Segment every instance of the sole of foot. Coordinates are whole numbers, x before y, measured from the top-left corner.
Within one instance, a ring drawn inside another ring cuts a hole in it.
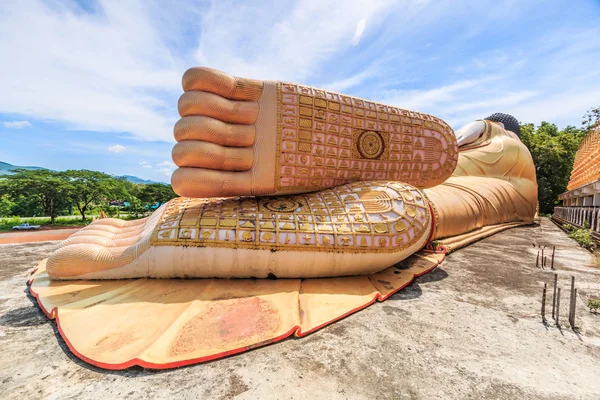
[[[183,77],[183,94],[179,99],[178,108],[181,118],[174,126],[174,135],[177,142],[171,155],[178,168],[172,175],[172,187],[181,196],[206,197],[261,195],[275,195],[310,192],[354,181],[375,180],[393,180],[407,183],[419,188],[428,188],[444,182],[453,172],[458,158],[458,149],[454,132],[444,121],[432,116],[372,102],[341,94],[297,84],[240,78],[213,69],[198,67],[187,70]]]

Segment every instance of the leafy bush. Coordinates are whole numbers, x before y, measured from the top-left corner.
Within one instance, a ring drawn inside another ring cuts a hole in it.
[[[17,225],[21,224],[21,218],[17,216],[13,216],[15,217],[0,218],[0,225],[4,226],[5,225],[10,225],[11,227]]]
[[[588,299],[588,303],[587,305],[590,310],[590,312],[600,310],[600,300],[590,299]]]
[[[583,229],[589,229],[590,227],[589,223],[587,222],[589,221],[584,221],[583,225]]]
[[[574,228],[570,225],[565,223],[565,224],[562,225],[562,227],[565,231],[569,232]]]
[[[591,251],[596,251],[596,245],[592,237],[592,230],[583,228],[578,228],[570,231],[568,234],[569,237],[577,241],[579,245]]]

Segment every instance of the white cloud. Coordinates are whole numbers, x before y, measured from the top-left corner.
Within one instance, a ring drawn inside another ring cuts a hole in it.
[[[596,85],[596,87],[584,92],[574,90],[538,97],[534,100],[526,103],[517,103],[506,107],[507,112],[512,113],[516,116],[526,116],[522,122],[530,122],[539,123],[542,121],[546,121],[558,123],[561,128],[568,124],[578,126],[584,113],[593,106],[600,104],[600,85]]]
[[[4,127],[14,129],[19,129],[31,127],[33,125],[28,121],[7,121],[3,122]]]
[[[482,118],[495,112],[505,112],[513,114],[519,121],[538,124],[544,121],[555,123],[560,127],[567,125],[579,125],[582,116],[586,110],[600,102],[600,72],[589,70],[588,66],[594,64],[600,55],[600,42],[588,39],[600,36],[600,28],[583,29],[579,30],[554,30],[543,36],[529,38],[510,49],[499,49],[479,54],[454,66],[449,65],[448,69],[455,73],[441,79],[441,84],[429,88],[380,90],[377,94],[377,100],[404,108],[426,112],[444,119],[455,129],[475,119]]]
[[[390,90],[381,97],[380,101],[406,109],[418,111],[423,111],[434,108],[438,105],[454,102],[459,94],[471,88],[487,84],[491,81],[498,79],[498,77],[492,76],[484,78],[464,80],[451,84],[435,88],[423,90]]]
[[[355,87],[363,83],[367,79],[372,77],[379,73],[379,68],[378,63],[372,63],[369,67],[362,71],[349,77],[331,83],[319,85],[325,89],[337,92],[342,92],[346,91],[351,88]]]
[[[126,149],[124,146],[120,145],[116,144],[118,145],[115,145],[108,147],[109,152],[114,153],[119,153],[125,150]]]
[[[139,165],[144,166],[144,165],[148,165],[148,162],[146,161],[141,161],[140,160]]]
[[[363,36],[366,25],[366,20],[363,18],[358,22],[354,35],[352,39],[352,44],[353,46],[357,46]]]
[[[0,87],[4,88],[0,100],[0,113],[10,113],[64,123],[72,129],[112,132],[126,132],[143,139],[170,140],[172,125],[177,120],[175,102],[180,90],[179,82],[184,66],[172,54],[154,16],[152,4],[140,0],[122,1],[103,1],[98,4],[96,13],[89,13],[79,8],[75,0],[49,4],[38,0],[3,3],[0,15],[0,54],[11,55],[3,58],[0,64]],[[172,100],[165,102],[171,96]]]
[[[182,73],[191,65],[205,65],[238,75],[264,79],[279,79],[313,84],[326,82],[328,88],[431,113],[457,124],[495,111],[514,110],[525,121],[539,122],[534,117],[576,123],[586,109],[597,103],[600,79],[589,76],[590,66],[598,63],[600,29],[560,24],[551,29],[536,28],[516,41],[503,42],[506,32],[529,24],[521,16],[534,15],[534,7],[544,8],[543,2],[485,1],[470,3],[468,7],[457,7],[454,1],[346,0],[341,7],[339,1],[324,0],[241,2],[230,0],[207,2],[175,2],[169,8],[160,0],[97,1],[90,10],[81,8],[77,0],[49,3],[42,0],[4,1],[0,15],[0,54],[9,55],[0,62],[0,112],[16,118],[57,122],[71,129],[130,134],[140,139],[172,141],[172,127],[177,118],[176,105]],[[560,97],[570,100],[561,109]],[[127,152],[135,152],[138,148],[130,145]],[[367,20],[370,34],[365,35]],[[166,165],[149,168],[172,168]]]
[[[170,176],[172,173],[177,167],[173,162],[169,161],[164,161],[162,162],[157,164],[156,167],[155,171],[160,172],[161,172],[166,176]]]
[[[165,8],[163,2],[158,0],[100,1],[90,9],[84,9],[74,0],[50,4],[41,0],[25,0],[5,3],[0,16],[0,54],[11,54],[0,63],[0,87],[4,88],[0,101],[0,112],[21,115],[64,124],[70,129],[124,133],[146,140],[172,140],[172,127],[177,119],[176,102],[181,92],[181,75],[190,66],[199,64],[214,67],[243,76],[270,79],[302,80],[318,72],[317,68],[332,55],[341,52],[350,45],[346,39],[354,33],[355,22],[364,19],[375,23],[396,0],[348,0],[342,8],[336,1],[308,0],[293,4],[274,2],[244,4],[228,1],[191,3],[181,2]]]
[[[227,71],[240,76],[249,76],[262,79],[278,79],[292,81],[305,81],[311,77],[319,74],[322,64],[336,54],[348,49],[351,44],[347,39],[355,33],[356,21],[364,19],[375,25],[386,17],[387,13],[398,0],[371,1],[367,0],[345,0],[342,7],[338,1],[330,0],[305,0],[293,3],[272,1],[258,5],[253,2],[242,3],[235,1],[220,0],[212,3],[210,10],[204,14],[201,22],[202,32],[198,48],[195,55],[198,63]]]
[[[349,89],[361,84],[365,79],[372,75],[369,71],[365,71],[341,80],[333,82],[329,84],[322,85],[324,89],[325,89],[337,92],[343,92]]]

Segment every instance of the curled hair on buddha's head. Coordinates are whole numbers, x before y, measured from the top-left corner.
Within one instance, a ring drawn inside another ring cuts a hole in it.
[[[520,138],[521,136],[520,125],[517,119],[513,116],[509,114],[501,113],[495,113],[484,119],[489,121],[496,122],[501,122],[504,126],[506,130],[509,130],[516,134]]]

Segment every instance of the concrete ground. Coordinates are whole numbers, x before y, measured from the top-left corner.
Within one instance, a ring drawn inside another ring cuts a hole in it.
[[[346,399],[424,399],[437,398],[460,399],[600,399],[600,314],[591,314],[584,305],[588,297],[600,298],[600,269],[594,266],[595,259],[545,218],[540,226],[524,227],[506,231],[451,254],[441,267],[422,277],[384,303],[379,303],[302,339],[292,339],[224,359],[175,370],[153,371],[137,368],[115,372],[104,371],[90,366],[71,355],[52,322],[46,319],[26,290],[27,271],[56,247],[57,242],[4,245],[0,247],[0,398],[78,398],[178,398],[255,399]],[[543,324],[540,315],[543,282],[552,284],[553,272],[535,268],[536,250],[533,245],[555,245],[559,284],[563,288],[561,328]],[[578,332],[571,331],[565,316],[571,274],[575,276],[579,295],[577,311]]]

